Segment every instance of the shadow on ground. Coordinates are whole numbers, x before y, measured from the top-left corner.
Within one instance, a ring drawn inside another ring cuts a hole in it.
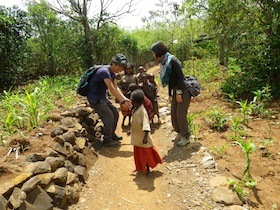
[[[154,191],[155,189],[154,183],[155,179],[163,175],[163,173],[159,171],[156,170],[152,171],[148,174],[146,174],[142,172],[137,172],[136,175],[134,174],[131,175],[136,177],[132,180],[137,184],[139,190],[144,190],[150,192]]]
[[[182,147],[176,146],[176,144],[174,141],[174,145],[163,158],[163,161],[168,163],[173,162],[177,160],[186,160],[190,158],[192,153],[197,152],[198,152],[200,148],[202,145],[198,142],[193,142],[187,145]]]

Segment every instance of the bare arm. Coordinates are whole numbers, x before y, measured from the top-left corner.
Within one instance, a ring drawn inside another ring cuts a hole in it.
[[[107,78],[105,78],[104,81],[110,92],[115,96],[118,101],[120,101],[122,106],[123,106],[124,110],[128,110],[131,109],[132,105],[129,99],[125,97],[119,88],[118,88],[116,80],[115,79],[112,83],[111,79]]]
[[[142,143],[143,141],[143,144],[147,144],[147,139],[149,131],[145,131],[145,135],[144,135],[143,139]]]

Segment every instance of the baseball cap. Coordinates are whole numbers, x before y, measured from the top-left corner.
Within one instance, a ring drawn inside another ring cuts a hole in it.
[[[127,61],[126,56],[120,53],[118,54],[112,58],[112,60],[116,65],[120,65],[126,68],[127,64]]]

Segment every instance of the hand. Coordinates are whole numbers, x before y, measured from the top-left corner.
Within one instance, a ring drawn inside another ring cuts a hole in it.
[[[176,100],[178,104],[179,102],[179,104],[183,102],[182,97],[182,95],[180,94],[176,94]]]
[[[143,144],[147,144],[147,138],[144,138],[143,140]]]
[[[125,103],[121,104],[122,109],[126,111],[133,109],[132,108],[132,104],[130,100],[128,98],[127,100],[126,98]]]

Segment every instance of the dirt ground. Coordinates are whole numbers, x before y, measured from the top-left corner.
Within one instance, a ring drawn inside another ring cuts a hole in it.
[[[193,98],[188,113],[199,113],[194,122],[200,126],[199,139],[184,147],[176,147],[172,141],[176,134],[172,130],[170,115],[162,116],[162,124],[153,126],[153,135],[155,146],[163,160],[163,164],[158,165],[148,177],[146,174],[134,172],[133,148],[130,144],[130,138],[127,134],[128,128],[123,129],[119,125],[116,133],[123,136],[120,148],[103,148],[98,151],[99,157],[96,163],[89,171],[89,179],[82,189],[80,200],[77,204],[70,207],[71,210],[95,209],[133,209],[137,210],[178,209],[222,209],[224,205],[213,202],[211,198],[211,189],[208,183],[212,176],[222,175],[235,179],[240,178],[245,168],[246,159],[239,146],[229,143],[230,130],[219,132],[211,130],[207,122],[205,113],[215,106],[223,109],[229,116],[237,112],[230,103],[223,101],[220,94],[216,87],[209,84],[204,85],[200,96]],[[250,118],[246,134],[254,143],[256,147],[256,152],[252,153],[250,171],[256,182],[256,189],[249,191],[249,203],[244,205],[249,209],[280,209],[280,154],[279,150],[280,142],[280,101],[271,104],[271,108],[279,112],[269,119],[260,119]],[[42,151],[53,144],[50,132],[52,125],[48,124],[31,132],[28,136],[30,137],[30,147],[15,160],[15,152],[6,158],[9,148],[0,147],[0,185],[20,173],[24,164],[26,155]],[[197,154],[202,147],[206,147],[214,155],[218,170],[207,170],[202,168],[200,162],[202,157]],[[159,100],[162,105],[167,99],[167,89],[159,87]],[[121,123],[122,115],[118,121]]]

